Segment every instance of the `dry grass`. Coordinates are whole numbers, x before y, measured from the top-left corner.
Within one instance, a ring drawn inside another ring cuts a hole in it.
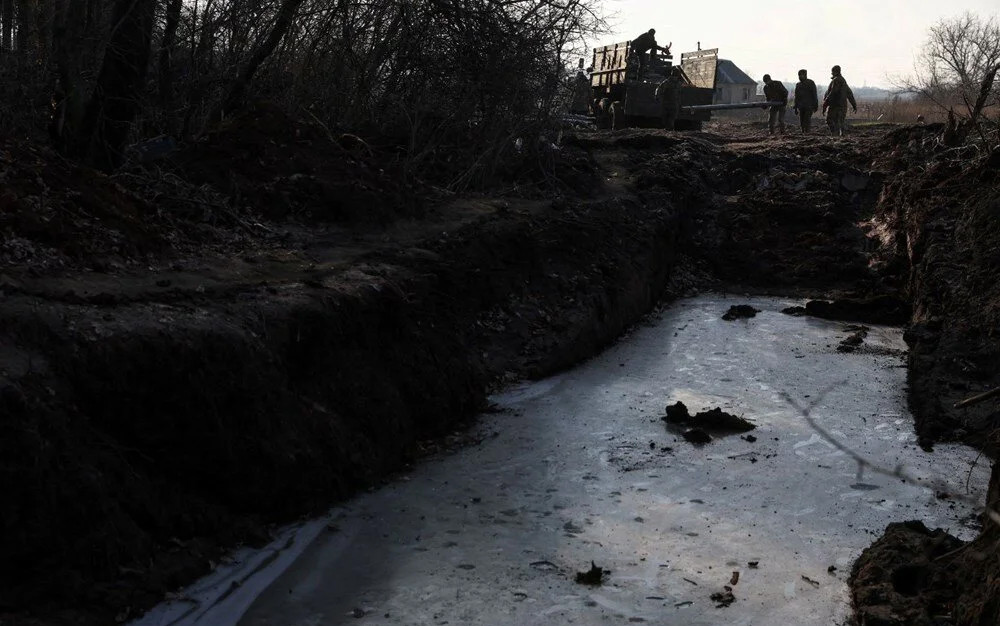
[[[904,100],[897,98],[887,98],[879,100],[863,100],[858,102],[858,112],[855,118],[866,121],[877,121],[887,123],[916,123],[919,116],[923,116],[925,123],[945,122],[948,114],[948,107],[927,100],[919,99]],[[1000,105],[994,105],[984,108],[984,114],[987,119],[995,120],[1000,119]],[[967,108],[964,102],[954,102],[952,106],[957,116],[967,115]]]

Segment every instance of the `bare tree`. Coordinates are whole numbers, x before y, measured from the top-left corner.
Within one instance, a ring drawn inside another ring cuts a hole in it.
[[[15,10],[14,0],[0,0],[0,48],[4,52],[9,52],[13,50],[13,38],[15,30],[14,20]]]
[[[976,104],[982,94],[984,84],[989,83],[986,99],[990,98],[993,90],[991,76],[995,75],[997,67],[1000,63],[1000,22],[995,18],[985,18],[969,12],[957,17],[943,19],[929,29],[927,39],[917,58],[916,73],[905,86],[908,91],[916,92],[946,109],[961,105],[970,119],[977,111]]]
[[[158,61],[159,65],[158,70],[160,104],[167,105],[173,99],[173,64],[174,48],[177,42],[177,32],[181,17],[181,12],[183,5],[183,0],[167,0],[163,35],[162,35]]]
[[[403,174],[453,188],[486,185],[495,174],[516,168],[515,160],[530,158],[556,123],[567,56],[602,25],[593,0],[0,0],[0,47],[10,45],[20,63],[0,75],[0,125],[13,118],[22,127],[47,127],[57,147],[108,170],[120,164],[126,144],[156,133],[189,135],[239,110],[247,101],[263,98],[324,124],[332,134],[351,133],[370,138],[403,162]]]
[[[218,108],[215,117],[220,118],[235,109],[243,105],[252,80],[261,65],[269,58],[290,28],[297,12],[305,0],[283,0],[272,27],[263,41],[254,49],[249,58],[240,69],[236,79],[227,91]]]
[[[112,170],[121,164],[131,125],[140,108],[140,100],[149,64],[156,0],[116,0],[112,17],[112,29],[96,84],[88,103],[84,121],[74,140],[76,151],[88,161],[105,170]]]

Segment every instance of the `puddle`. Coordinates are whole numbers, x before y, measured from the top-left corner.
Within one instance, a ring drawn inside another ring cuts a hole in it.
[[[905,403],[904,344],[899,330],[876,327],[867,336],[881,349],[849,354],[836,352],[844,324],[780,314],[793,301],[767,298],[736,299],[712,296],[680,301],[653,326],[640,327],[608,352],[563,375],[493,397],[501,408],[517,409],[483,416],[479,429],[502,435],[417,468],[406,480],[347,502],[318,523],[287,531],[268,562],[245,573],[259,553],[241,555],[242,575],[221,572],[181,595],[189,600],[163,604],[136,626],[227,625],[409,624],[520,625],[634,623],[733,624],[838,624],[849,616],[846,581],[852,561],[891,522],[917,518],[967,539],[976,533],[962,523],[975,509],[962,503],[936,499],[934,490],[858,469],[856,462],[809,426],[784,397],[809,406],[815,422],[852,451],[924,480],[940,481],[949,493],[964,493],[967,479],[981,500],[990,468],[973,465],[975,450],[942,444],[930,455],[916,447]],[[660,419],[666,405],[679,401],[695,412],[717,407],[756,423],[752,440],[730,435],[696,447],[668,430]],[[601,586],[576,585],[574,577],[593,563],[610,571]],[[754,318],[732,323],[720,319],[731,305],[744,303],[762,310]],[[710,598],[732,582],[733,603],[722,608]]]

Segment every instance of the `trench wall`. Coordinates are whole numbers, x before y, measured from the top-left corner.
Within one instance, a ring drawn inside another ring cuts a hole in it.
[[[267,523],[289,521],[372,484],[413,459],[418,440],[450,432],[485,406],[488,388],[500,376],[544,375],[592,355],[649,310],[660,296],[674,264],[680,207],[654,198],[645,203],[619,199],[551,208],[532,214],[498,214],[412,249],[378,253],[349,269],[313,272],[304,281],[253,287],[222,297],[193,293],[166,303],[72,304],[7,293],[0,315],[4,361],[0,390],[0,469],[6,489],[0,512],[0,608],[16,613],[29,609],[51,616],[68,607],[90,607],[87,617],[76,614],[68,622],[99,622],[129,606],[135,611],[204,572],[222,549],[262,539]]]

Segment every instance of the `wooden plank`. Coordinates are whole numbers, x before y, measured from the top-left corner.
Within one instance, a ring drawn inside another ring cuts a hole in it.
[[[693,86],[714,90],[716,86],[718,59],[718,48],[682,53],[681,58],[681,66]]]

